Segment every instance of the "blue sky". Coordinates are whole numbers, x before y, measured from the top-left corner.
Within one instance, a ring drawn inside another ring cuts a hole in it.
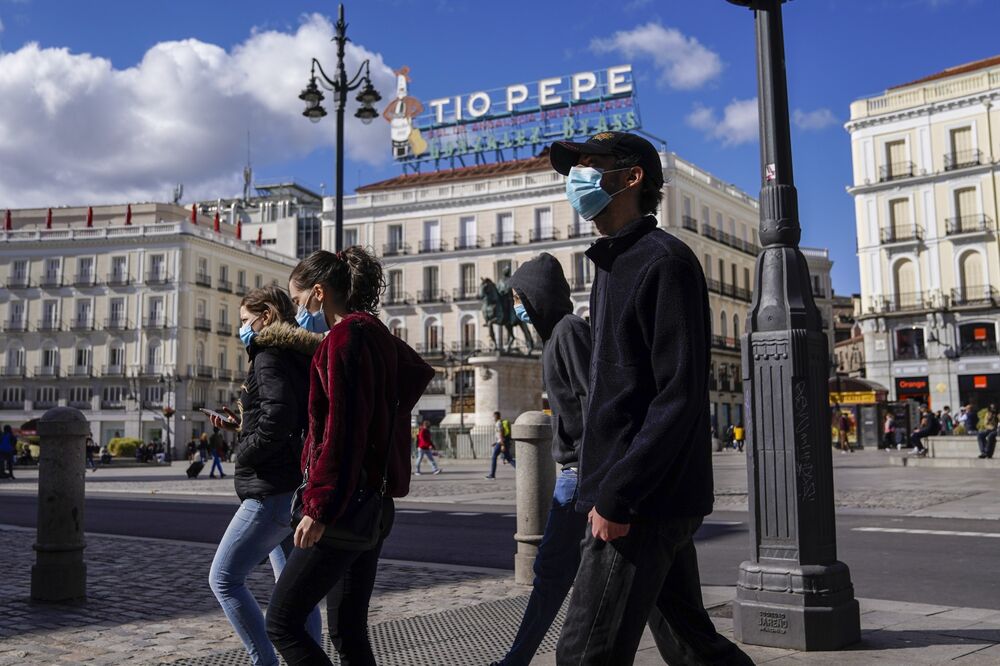
[[[314,126],[301,117],[297,91],[305,84],[311,54],[333,68],[332,33],[323,17],[336,17],[336,3],[307,0],[167,2],[0,0],[0,199],[0,207],[167,198],[170,183],[184,182],[188,198],[236,194],[249,129],[257,182],[290,176],[316,189],[333,181],[333,121]],[[666,139],[671,150],[755,195],[758,189],[758,150],[751,110],[756,92],[752,14],[723,0],[522,1],[368,0],[347,2],[351,65],[372,56],[382,96],[392,95],[391,68],[411,67],[411,94],[425,100],[632,62],[645,131]],[[784,6],[790,106],[799,113],[792,140],[805,245],[831,248],[835,291],[846,294],[859,288],[853,205],[845,190],[851,171],[848,134],[842,129],[852,100],[951,66],[1000,53],[996,38],[1000,4],[990,0],[796,0]],[[400,173],[390,160],[385,122],[372,127],[348,126],[346,189]]]

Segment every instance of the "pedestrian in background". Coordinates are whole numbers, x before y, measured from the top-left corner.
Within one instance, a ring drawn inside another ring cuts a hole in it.
[[[949,406],[944,406],[941,415],[940,413],[941,434],[946,435],[950,435],[954,432],[955,423]]]
[[[936,417],[932,411],[925,405],[921,405],[921,419],[918,428],[910,435],[911,452],[918,455],[923,455],[927,452],[923,444],[923,439],[927,437],[939,434],[940,427]]]
[[[296,320],[304,327],[315,332],[329,331],[317,350],[310,369],[309,424],[303,459],[303,482],[295,508],[302,513],[294,532],[294,549],[276,585],[267,612],[267,633],[287,664],[332,664],[318,642],[305,630],[306,615],[343,579],[343,594],[334,619],[341,662],[357,666],[375,666],[367,629],[367,614],[382,546],[391,529],[394,512],[393,498],[407,495],[411,476],[410,414],[435,373],[431,367],[377,318],[377,308],[385,284],[379,260],[358,246],[335,253],[319,250],[300,262],[289,277],[289,293],[299,310]],[[363,540],[375,536],[375,545],[366,551],[345,542],[349,533]],[[356,507],[374,506],[382,510],[360,516]]]
[[[209,441],[209,445],[213,456],[213,460],[209,476],[211,478],[215,478],[215,470],[219,469],[219,478],[225,478],[222,465],[223,456],[225,455],[225,440],[217,425],[213,429],[213,433]]]
[[[511,428],[509,420],[501,418],[501,412],[494,412],[494,422],[495,441],[492,452],[490,469],[489,474],[484,478],[491,479],[495,479],[497,463],[498,458],[502,457],[504,464],[510,464],[512,468],[516,468],[516,464],[511,452],[512,447]]]
[[[4,425],[2,433],[0,436],[0,472],[14,481],[14,463],[16,448],[16,439],[10,425]]]
[[[206,432],[202,432],[199,439],[197,448],[200,462],[204,464],[208,460],[209,442],[208,435]]]
[[[997,409],[995,404],[990,404],[987,408],[982,419],[977,436],[980,452],[979,459],[985,459],[992,458],[996,449],[998,421]]]
[[[745,430],[741,423],[737,423],[734,428],[733,433],[735,447],[742,453],[744,449],[745,439]]]
[[[551,455],[560,469],[556,482],[547,521],[533,566],[534,575],[533,588],[516,636],[506,656],[491,666],[528,666],[572,586],[580,561],[580,544],[586,530],[587,516],[575,510],[579,473],[579,451],[583,438],[584,414],[587,403],[591,349],[591,331],[587,322],[574,314],[570,288],[559,261],[546,252],[520,266],[509,281],[513,290],[515,312],[519,320],[535,328],[543,343],[542,359],[543,383],[552,412],[552,433]]]
[[[208,582],[254,665],[276,666],[279,662],[266,631],[265,617],[245,582],[250,573],[264,557],[269,559],[276,581],[292,549],[290,511],[293,491],[301,483],[300,462],[304,433],[308,423],[308,373],[312,355],[323,337],[300,329],[295,322],[295,309],[287,295],[279,287],[271,286],[251,290],[240,303],[241,335],[250,362],[238,403],[239,416],[226,408],[229,419],[210,417],[215,428],[237,433],[234,485],[241,504],[223,536],[212,563]],[[306,630],[315,641],[321,640],[321,614],[315,606],[306,619]]]
[[[659,228],[654,214],[662,197],[664,181],[660,155],[652,144],[635,134],[602,131],[584,143],[555,142],[548,153],[555,171],[567,176],[565,193],[574,209],[584,220],[592,220],[601,236],[585,254],[597,266],[590,299],[592,350],[577,507],[591,519],[581,546],[581,561],[557,651],[558,664],[632,664],[647,621],[664,661],[674,664],[710,663],[736,665],[753,663],[732,643],[718,634],[703,605],[694,536],[714,503],[708,378],[710,365],[711,327],[707,284],[698,258],[683,242]]]
[[[850,442],[849,438],[849,434],[851,427],[851,421],[850,417],[846,411],[840,410],[837,421],[838,427],[838,435],[841,454],[853,452],[853,447]]]
[[[432,474],[439,474],[441,470],[435,459],[433,451],[434,447],[430,432],[430,421],[424,420],[419,428],[417,436],[417,459],[415,469],[415,475],[421,475],[421,465],[425,457],[428,459],[432,467]]]
[[[893,413],[887,410],[883,425],[883,448],[888,450],[893,448],[896,446],[895,423],[895,418]]]
[[[99,451],[99,447],[95,443],[92,436],[88,436],[85,441],[85,445],[86,467],[90,467],[92,472],[97,472],[97,466],[94,459],[95,454]]]

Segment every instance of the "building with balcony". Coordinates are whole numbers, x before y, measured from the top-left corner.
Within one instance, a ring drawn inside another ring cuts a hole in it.
[[[997,352],[998,294],[1000,259],[996,225],[998,217],[998,157],[1000,153],[1000,56],[947,69],[853,103],[847,129],[851,137],[854,182],[846,189],[854,196],[862,296],[857,320],[862,324],[866,378],[889,387],[892,399],[913,398],[937,408],[971,402],[980,407],[1000,399],[1000,357]]]
[[[562,263],[577,314],[587,319],[594,268],[584,253],[597,236],[592,224],[577,217],[565,197],[565,178],[552,170],[545,154],[533,158],[424,173],[408,174],[358,188],[356,195],[345,198],[345,244],[360,244],[372,248],[384,261],[387,284],[381,315],[391,331],[408,342],[440,371],[440,379],[416,407],[422,416],[436,421],[474,406],[474,374],[466,359],[489,347],[479,299],[481,277],[496,280],[541,252],[549,252]],[[740,340],[751,298],[757,246],[758,209],[756,199],[672,153],[660,153],[666,181],[659,218],[661,226],[690,245],[702,262],[711,295],[713,353],[710,382],[713,415],[720,429],[742,419],[742,385],[740,369]],[[324,247],[333,247],[333,200],[324,202]],[[829,262],[823,251],[816,251],[822,273],[819,284],[829,290]]]
[[[93,227],[86,226],[87,208],[53,208],[51,229],[46,227],[46,209],[13,210],[11,230],[0,231],[0,322],[0,423],[17,426],[56,405],[71,405],[85,411],[95,437],[103,443],[116,434],[166,441],[163,407],[176,409],[171,425],[171,441],[182,444],[210,426],[198,407],[231,405],[246,369],[246,353],[234,331],[239,329],[239,301],[248,289],[274,282],[284,285],[295,261],[251,242],[236,240],[234,227],[224,223],[214,232],[212,216],[198,216],[196,225],[190,222],[190,210],[165,203],[132,204],[131,224],[126,224],[127,207],[123,206],[94,206]]]

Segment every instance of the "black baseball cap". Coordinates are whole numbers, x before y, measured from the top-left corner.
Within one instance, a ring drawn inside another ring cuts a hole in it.
[[[663,172],[659,154],[655,147],[643,137],[630,133],[609,131],[597,133],[583,143],[564,141],[554,142],[550,149],[550,163],[559,174],[568,175],[571,168],[578,164],[581,155],[612,155],[619,158],[638,157],[637,166],[641,166],[646,177],[651,178],[653,183],[659,187],[663,185]]]

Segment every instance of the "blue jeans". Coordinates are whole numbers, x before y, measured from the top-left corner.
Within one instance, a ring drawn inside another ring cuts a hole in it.
[[[234,516],[221,541],[211,566],[209,582],[212,590],[246,649],[254,665],[276,666],[279,662],[274,649],[267,635],[264,614],[246,584],[248,574],[268,555],[276,581],[285,565],[287,556],[292,550],[290,519],[291,492],[259,500],[253,499],[244,500]],[[318,643],[321,639],[322,631],[320,610],[316,608],[309,616],[307,626],[309,633]]]
[[[214,475],[216,468],[218,468],[220,477],[224,475],[221,458],[216,452],[213,456],[213,462],[210,471],[210,476]]]
[[[584,537],[587,525],[587,515],[575,511],[578,476],[576,470],[564,469],[557,478],[548,519],[534,564],[535,577],[532,590],[525,613],[512,646],[502,663],[506,666],[528,666],[557,614],[574,581],[580,561],[580,544]]]
[[[431,449],[423,449],[417,448],[416,472],[420,474],[420,467],[425,457],[429,460],[433,470],[437,471],[438,467]]]
[[[510,464],[512,468],[516,467],[515,462],[510,453],[510,445],[506,445],[506,451],[501,451],[501,443],[495,443],[493,448],[490,472],[489,476],[494,478],[496,471],[498,457],[502,455],[505,461]]]

